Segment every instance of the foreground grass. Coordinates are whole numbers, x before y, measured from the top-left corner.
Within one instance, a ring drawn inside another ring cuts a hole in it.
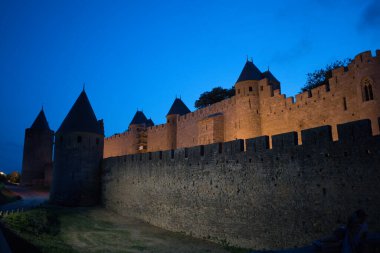
[[[249,250],[231,247],[225,244],[219,245],[206,241],[195,239],[180,233],[175,233],[163,230],[134,219],[123,217],[100,208],[60,208],[47,206],[22,213],[12,214],[7,216],[2,219],[2,223],[22,238],[36,246],[40,252],[59,253],[63,252],[67,253],[86,252],[92,253],[109,252],[142,252],[146,253],[153,252],[157,253],[178,252],[201,253],[209,252],[224,253],[228,252],[239,253],[245,253]]]
[[[8,203],[21,199],[21,197],[11,191],[10,191],[5,187],[4,183],[0,183],[0,205]]]
[[[30,211],[19,213],[13,213],[1,219],[2,223],[9,229],[21,238],[37,247],[41,252],[45,253],[77,253],[71,246],[64,242],[62,238],[59,234],[60,230],[60,222],[58,218],[58,214],[53,208],[38,208]],[[10,242],[11,245],[18,242]]]

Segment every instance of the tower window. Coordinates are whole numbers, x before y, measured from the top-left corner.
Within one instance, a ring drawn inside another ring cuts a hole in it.
[[[80,136],[77,137],[77,142],[80,143],[82,142],[82,137]]]
[[[238,91],[238,94],[240,94],[240,89],[236,90]]]
[[[250,85],[249,90],[250,92],[254,90],[253,89]]]
[[[362,95],[363,101],[369,101],[374,99],[372,87],[372,81],[366,78],[362,82]]]
[[[346,97],[343,97],[343,107],[346,112],[347,109],[347,104]]]

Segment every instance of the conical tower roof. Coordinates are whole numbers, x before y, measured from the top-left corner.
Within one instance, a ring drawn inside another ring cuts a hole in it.
[[[245,65],[236,83],[243,81],[254,80],[260,80],[264,77],[263,76],[259,69],[254,65],[252,61],[247,60]]]
[[[57,132],[58,133],[81,132],[94,133],[103,135],[104,133],[98,121],[92,108],[88,98],[84,90],[83,90],[74,104],[65,118]]]
[[[189,109],[180,98],[176,98],[173,103],[167,115],[174,115],[179,114],[177,115],[182,115],[192,112]]]
[[[42,108],[41,110],[30,128],[31,129],[48,130],[50,130],[45,114]]]
[[[268,70],[264,72],[263,71],[263,76],[269,79],[269,82],[272,82],[279,83],[279,82],[275,76]]]
[[[135,125],[146,124],[148,120],[144,113],[141,111],[137,110],[137,111],[134,116],[130,124],[131,125]]]
[[[152,119],[151,118],[147,120],[146,125],[147,127],[154,126],[154,123]]]

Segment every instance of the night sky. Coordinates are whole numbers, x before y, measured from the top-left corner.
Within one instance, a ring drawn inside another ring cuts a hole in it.
[[[231,87],[237,79],[248,55],[261,70],[265,71],[268,67],[282,84],[282,92],[291,97],[299,92],[306,79],[306,74],[335,60],[354,56],[363,51],[380,49],[380,1],[351,0],[341,1],[316,0],[312,1],[240,1],[236,0],[226,1],[195,0],[187,1],[80,1],[0,0],[0,171],[21,170],[24,129],[30,127],[43,105],[51,129],[56,130],[82,90],[83,84],[98,118],[104,118],[106,136],[125,131],[137,109],[141,109],[157,124],[165,122],[165,116],[176,96],[181,97],[191,110],[198,95],[216,86]]]

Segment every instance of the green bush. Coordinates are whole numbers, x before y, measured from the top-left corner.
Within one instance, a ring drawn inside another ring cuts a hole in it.
[[[19,232],[23,233],[27,233],[35,235],[40,235],[44,234],[53,235],[57,235],[59,232],[59,221],[57,217],[52,210],[46,209],[37,209],[26,212],[17,213],[9,215],[4,218],[4,222],[10,227],[11,227]]]

